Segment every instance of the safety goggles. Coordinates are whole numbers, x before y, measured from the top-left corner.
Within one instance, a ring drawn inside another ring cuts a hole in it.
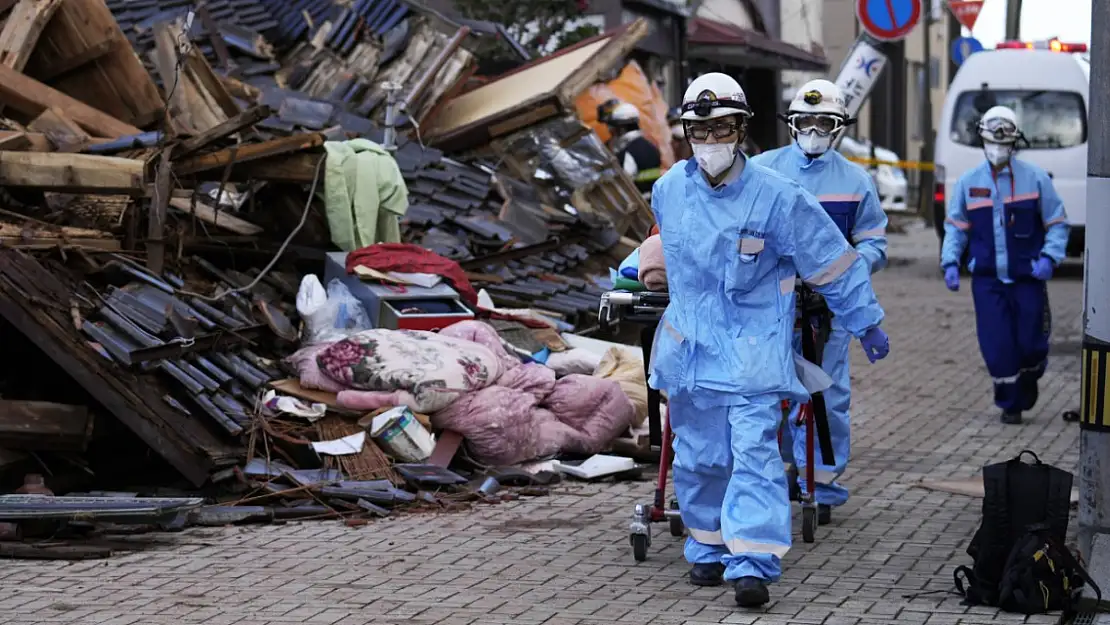
[[[814,130],[819,136],[827,136],[839,130],[845,126],[843,118],[834,115],[822,114],[809,114],[800,113],[789,115],[786,119],[789,126],[795,133],[807,133]]]
[[[1002,119],[992,119],[979,124],[979,132],[982,137],[992,139],[997,142],[1003,142],[1014,141],[1020,136],[1017,128],[1012,122]]]
[[[686,130],[690,137],[697,140],[707,140],[710,134],[717,139],[726,139],[734,135],[738,131],[739,126],[736,122],[730,121],[720,121],[718,122],[687,122],[686,126]]]

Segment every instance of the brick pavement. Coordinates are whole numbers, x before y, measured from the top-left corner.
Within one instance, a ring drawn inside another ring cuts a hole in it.
[[[854,496],[811,546],[798,542],[785,561],[785,578],[772,588],[774,601],[763,611],[739,611],[727,589],[696,589],[686,583],[680,545],[659,526],[647,563],[633,563],[625,529],[633,502],[649,499],[651,482],[567,486],[552,496],[452,515],[403,517],[352,530],[328,521],[264,527],[195,530],[159,539],[165,544],[105,561],[68,563],[5,561],[0,567],[0,623],[169,624],[251,625],[293,623],[346,625],[359,623],[572,625],[619,623],[694,625],[714,623],[851,625],[900,623],[932,625],[1048,622],[964,607],[948,595],[953,567],[968,561],[963,551],[978,521],[980,500],[910,487],[921,479],[971,478],[984,465],[1031,446],[1046,461],[1075,470],[1076,430],[1059,419],[1062,410],[1077,408],[1082,287],[1076,276],[1051,283],[1054,317],[1053,356],[1036,415],[1025,426],[1004,428],[996,421],[988,380],[975,344],[970,294],[946,292],[935,268],[936,241],[927,229],[892,239],[893,266],[876,278],[894,351],[881,365],[870,366],[854,348],[854,462],[845,480]]]

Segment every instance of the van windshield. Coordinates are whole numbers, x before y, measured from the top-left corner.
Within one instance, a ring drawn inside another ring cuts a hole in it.
[[[1017,116],[1020,129],[1029,143],[1028,148],[1037,149],[1059,149],[1079,146],[1086,142],[1087,128],[1087,116],[1082,96],[1075,92],[1039,90],[978,90],[960,94],[957,100],[950,133],[952,140],[959,144],[980,148],[982,143],[976,129],[979,119],[991,107],[1001,105],[1013,109]]]

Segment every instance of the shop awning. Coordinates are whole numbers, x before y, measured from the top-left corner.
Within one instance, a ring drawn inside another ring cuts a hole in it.
[[[688,57],[696,59],[704,59],[742,67],[787,70],[824,71],[828,70],[828,63],[823,54],[816,54],[752,30],[700,17],[690,19],[688,30]]]

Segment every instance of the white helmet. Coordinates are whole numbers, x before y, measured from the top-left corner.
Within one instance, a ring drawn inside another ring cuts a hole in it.
[[[849,119],[844,97],[840,88],[829,80],[817,79],[806,83],[798,90],[785,115],[780,115],[790,128],[792,136],[814,133],[820,137],[834,137],[853,121]]]
[[[1022,136],[1018,127],[1016,115],[1012,109],[1002,106],[994,106],[984,114],[978,124],[978,132],[984,142],[1004,144],[1013,144]]]
[[[752,117],[752,113],[743,90],[738,82],[726,74],[713,72],[703,75],[694,80],[687,89],[683,98],[681,120],[686,121],[703,121],[737,114],[745,119]]]
[[[796,94],[788,109],[788,114],[800,113],[817,115],[818,114],[832,115],[847,119],[848,114],[844,97],[840,88],[829,80],[817,79],[805,83]]]
[[[622,102],[614,108],[610,114],[609,121],[616,125],[639,120],[639,111],[633,104]]]

